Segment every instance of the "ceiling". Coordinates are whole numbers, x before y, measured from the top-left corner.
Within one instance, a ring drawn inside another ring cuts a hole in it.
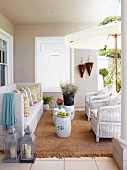
[[[65,40],[66,44],[72,48],[95,49],[103,49],[105,44],[109,48],[114,48],[115,41],[114,38],[116,34],[118,34],[117,39],[117,44],[118,48],[121,48],[121,21],[116,21],[118,22],[113,22],[105,25],[103,26],[98,26],[88,29],[70,34],[69,34],[65,36]]]
[[[14,24],[66,24],[76,24],[80,23],[81,24],[85,24],[89,26],[92,25],[96,25],[104,14],[111,1],[112,0],[60,0],[0,0],[0,12],[6,17]]]

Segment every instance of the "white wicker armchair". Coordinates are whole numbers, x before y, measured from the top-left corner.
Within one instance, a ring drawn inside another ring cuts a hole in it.
[[[115,88],[115,84],[111,84],[106,87],[104,88],[107,88],[107,92],[104,94],[98,95],[98,92],[94,92],[88,93],[85,94],[85,112],[88,118],[88,122],[90,120],[91,116],[91,109],[95,108],[94,107],[93,101],[94,102],[96,100],[102,100],[107,99],[116,92]]]
[[[96,136],[96,142],[99,142],[99,138],[113,138],[113,136],[117,136],[120,135],[121,127],[121,104],[113,106],[102,106],[97,109],[95,109],[91,110],[91,128],[94,132]],[[105,105],[105,102],[107,101],[102,100],[104,101],[100,101],[96,102],[96,106],[99,105]]]

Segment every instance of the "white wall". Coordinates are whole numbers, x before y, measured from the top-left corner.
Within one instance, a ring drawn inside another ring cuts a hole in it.
[[[47,36],[45,37],[52,36],[64,36],[67,34],[85,29],[85,25],[67,24],[62,24],[56,25],[51,24],[47,25],[15,25],[15,55],[14,64],[15,68],[14,75],[14,81],[17,82],[31,82],[35,81],[35,37],[38,36]],[[75,80],[78,85],[79,89],[79,92],[77,93],[75,103],[76,107],[84,107],[84,97],[86,92],[92,91],[96,91],[97,89],[97,52],[94,50],[75,50],[75,57],[74,55],[75,61]],[[79,73],[77,66],[80,62],[80,58],[83,57],[84,62],[87,61],[87,56],[90,55],[90,59],[94,62],[94,65],[92,73],[90,77],[89,77],[87,73],[85,71],[84,77],[85,78],[81,79]],[[53,107],[55,106],[55,102],[57,98],[57,97],[61,97],[61,93],[46,93],[49,95],[53,95],[54,97],[53,103]]]
[[[98,66],[97,59],[97,51],[95,50],[76,49],[74,51],[74,64],[75,62],[74,70],[75,70],[74,72],[75,82],[77,85],[79,90],[78,91],[78,92],[75,97],[75,107],[84,107],[85,105],[85,93],[90,92],[97,91],[98,87],[98,77],[97,64]],[[81,56],[83,60],[83,64],[84,63],[88,62],[88,55],[90,58],[89,62],[93,62],[94,63],[93,66],[92,71],[90,77],[88,74],[86,68],[83,76],[83,78],[81,78],[78,67],[78,63],[79,65],[81,62]]]
[[[24,82],[28,81],[29,82],[33,82],[35,79],[35,38],[36,36],[40,37],[40,36],[44,37],[59,36],[66,36],[64,35],[77,31],[82,30],[86,27],[85,26],[84,24],[47,24],[43,25],[15,25],[15,36],[14,55],[15,57],[14,62],[15,72],[14,77],[14,81],[17,82]]]

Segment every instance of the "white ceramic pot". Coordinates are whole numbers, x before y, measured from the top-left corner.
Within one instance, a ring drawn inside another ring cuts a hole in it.
[[[47,111],[48,109],[49,111],[49,104],[43,104],[43,110]]]
[[[75,113],[74,106],[75,105],[71,106],[65,106],[64,104],[64,108],[66,112],[70,114],[71,121],[72,119],[73,121]]]
[[[60,116],[56,115],[56,122],[55,127],[57,136],[63,138],[69,137],[71,133],[71,122],[70,115],[68,116]]]
[[[54,108],[53,113],[53,122],[55,126],[56,118],[56,114],[59,112],[65,112],[65,109],[64,108],[60,109],[58,108]]]

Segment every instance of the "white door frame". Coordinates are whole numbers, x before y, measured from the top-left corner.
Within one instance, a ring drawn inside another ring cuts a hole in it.
[[[38,48],[37,48],[40,42],[45,42],[43,43],[50,42],[65,42],[65,38],[63,37],[35,37],[35,82],[39,83],[38,80],[38,65],[39,61],[38,56],[39,56],[39,52]],[[74,56],[72,51],[73,50],[68,47],[70,52],[70,82],[73,83],[74,83]]]

